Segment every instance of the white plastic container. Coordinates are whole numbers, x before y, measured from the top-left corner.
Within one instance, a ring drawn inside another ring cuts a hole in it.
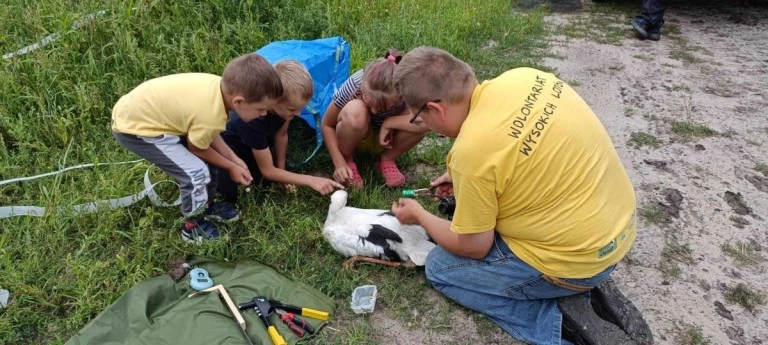
[[[355,314],[360,314],[371,313],[374,311],[377,295],[377,287],[374,285],[364,285],[358,287],[353,291],[352,298],[351,307]]]

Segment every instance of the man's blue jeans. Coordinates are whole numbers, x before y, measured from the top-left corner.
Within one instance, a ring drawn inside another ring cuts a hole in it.
[[[541,273],[518,258],[496,233],[493,246],[485,258],[478,260],[454,255],[439,246],[430,251],[426,264],[426,276],[434,288],[461,305],[484,314],[513,337],[523,342],[535,344],[568,344],[561,337],[562,315],[557,305],[557,298],[576,294],[582,292],[549,283]],[[615,267],[615,265],[593,277],[585,279],[559,279],[565,283],[587,290],[607,279]]]

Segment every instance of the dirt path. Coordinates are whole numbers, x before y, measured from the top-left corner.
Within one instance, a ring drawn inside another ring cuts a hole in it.
[[[768,293],[768,177],[757,171],[758,164],[768,164],[768,33],[768,10],[678,8],[669,10],[665,35],[660,42],[638,41],[631,33],[626,13],[597,7],[574,14],[555,14],[548,16],[553,57],[544,60],[564,80],[572,84],[599,115],[614,142],[636,188],[641,221],[634,249],[612,277],[645,315],[658,344],[768,344],[768,317],[766,305],[756,305],[751,312],[734,300],[740,299],[749,305],[749,292]],[[518,344],[512,338],[478,314],[459,308],[430,290],[426,293],[427,307],[410,311],[430,321],[422,324],[407,324],[391,313],[377,312],[369,319],[379,344]],[[407,174],[412,177],[427,170],[434,175],[434,168],[421,164]],[[741,282],[747,290],[736,290],[737,298],[728,299],[726,295]]]
[[[676,8],[668,12],[668,33],[659,42],[641,41],[630,37],[627,16],[592,12],[550,16],[547,20],[561,34],[552,38],[553,51],[558,57],[545,59],[545,65],[554,67],[563,80],[576,82],[576,88],[601,118],[612,138],[636,188],[642,217],[635,246],[629,257],[613,275],[623,290],[643,312],[653,330],[658,344],[704,344],[692,341],[698,336],[709,337],[713,344],[768,344],[768,315],[765,305],[757,305],[752,312],[726,298],[727,290],[742,282],[752,291],[768,292],[768,277],[765,259],[768,249],[768,178],[756,170],[758,164],[768,164],[768,13],[765,9],[726,9]]]

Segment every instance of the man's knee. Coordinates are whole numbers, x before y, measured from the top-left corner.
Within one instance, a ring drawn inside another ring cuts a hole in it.
[[[425,274],[428,281],[436,288],[442,284],[446,284],[444,274],[442,269],[448,265],[448,260],[452,255],[440,246],[436,246],[428,255],[425,264]]]
[[[364,103],[360,100],[352,100],[341,110],[339,120],[339,125],[352,130],[359,131],[367,131],[369,128],[369,116],[368,110]]]

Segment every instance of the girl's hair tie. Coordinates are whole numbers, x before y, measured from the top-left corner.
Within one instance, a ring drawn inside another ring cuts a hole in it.
[[[384,57],[389,61],[393,62],[398,65],[402,58],[402,56],[394,54],[388,51],[385,55]]]

